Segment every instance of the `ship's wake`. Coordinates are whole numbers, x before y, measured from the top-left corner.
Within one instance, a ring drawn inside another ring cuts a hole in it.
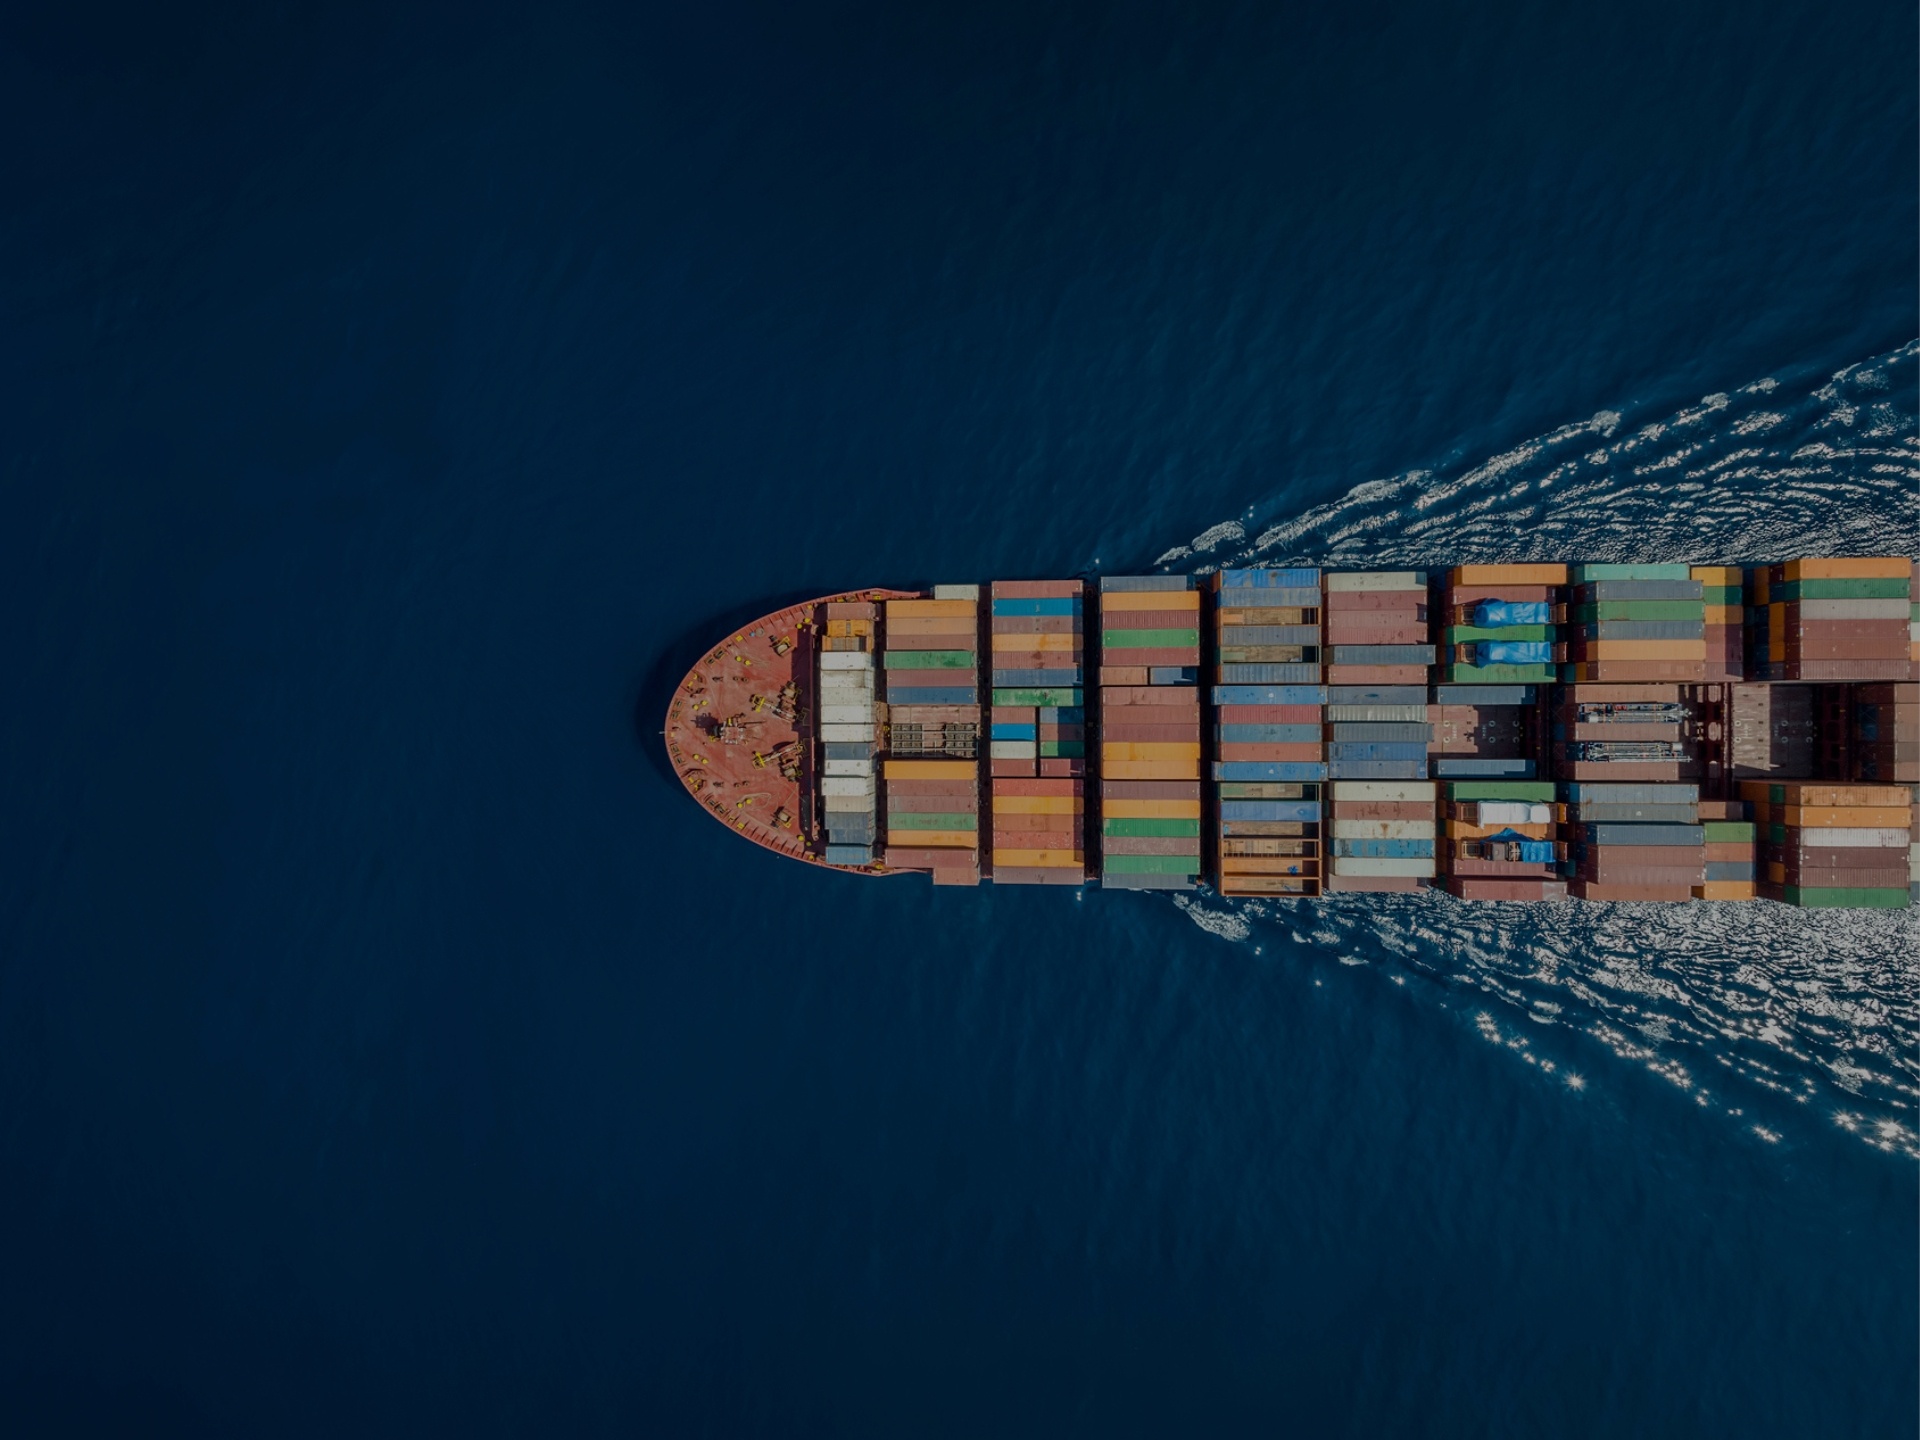
[[[1190,919],[1214,935],[1271,956],[1286,948],[1382,966],[1401,983],[1416,978],[1472,1000],[1477,1033],[1577,1089],[1588,1083],[1563,1048],[1546,1044],[1539,1026],[1572,1028],[1620,1059],[1643,1065],[1771,1143],[1784,1140],[1798,1117],[1837,1125],[1887,1153],[1920,1158],[1915,1099],[1920,1098],[1920,912],[1802,912],[1771,903],[1476,905],[1431,895],[1330,897],[1302,904],[1179,897]],[[1662,418],[1639,421],[1609,410],[1473,465],[1362,483],[1343,498],[1249,536],[1239,522],[1224,522],[1159,557],[1161,566],[1203,571],[1224,566],[1298,563],[1350,568],[1540,559],[1748,562],[1802,554],[1920,554],[1920,442],[1916,442],[1918,341],[1806,386],[1764,379]]]

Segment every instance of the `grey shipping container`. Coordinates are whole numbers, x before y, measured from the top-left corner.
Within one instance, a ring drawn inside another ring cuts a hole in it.
[[[1326,707],[1325,718],[1329,723],[1365,723],[1426,722],[1427,706],[1423,705],[1343,705]]]
[[[1611,600],[1702,600],[1704,583],[1696,580],[1640,581],[1614,581],[1594,582],[1574,587],[1575,603]]]
[[[1598,823],[1581,827],[1582,838],[1593,846],[1687,846],[1704,844],[1704,829],[1697,825]]]
[[[1424,705],[1427,700],[1427,687],[1421,685],[1399,686],[1352,686],[1337,685],[1327,687],[1325,703],[1329,706],[1344,705]]]
[[[1335,645],[1329,647],[1330,663],[1338,665],[1381,665],[1386,666],[1429,665],[1434,663],[1435,647],[1416,645],[1394,645],[1372,646]]]
[[[1434,689],[1434,703],[1445,706],[1522,706],[1535,704],[1537,697],[1536,686],[1440,685]]]
[[[1335,741],[1429,742],[1432,738],[1432,726],[1424,722],[1376,723],[1334,722],[1329,727],[1329,738]]]
[[[1537,766],[1533,759],[1433,756],[1431,760],[1434,777],[1453,779],[1480,778],[1530,779],[1535,777]]]
[[[1100,578],[1099,587],[1102,591],[1138,592],[1185,591],[1191,588],[1190,578],[1184,575],[1168,575],[1164,576],[1107,576]]]

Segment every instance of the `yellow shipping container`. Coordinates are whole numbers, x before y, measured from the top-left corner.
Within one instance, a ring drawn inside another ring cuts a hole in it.
[[[1148,742],[1142,741],[1122,742],[1103,742],[1101,748],[1102,759],[1120,761],[1166,761],[1181,760],[1197,762],[1200,756],[1200,742]]]
[[[1831,828],[1908,829],[1911,817],[1910,807],[1822,806],[1818,807],[1789,805],[1775,809],[1771,817],[1790,827],[1822,829]]]
[[[1779,781],[1744,780],[1738,783],[1742,798],[1762,804],[1770,803],[1772,789],[1777,786],[1783,790],[1786,804],[1821,807],[1907,807],[1911,802],[1911,792],[1907,786],[1800,780]]]
[[[1743,608],[1737,605],[1721,606],[1704,606],[1705,623],[1709,626],[1737,626],[1743,623]]]
[[[1102,778],[1110,780],[1196,780],[1200,778],[1198,759],[1187,761],[1113,760],[1103,762],[1101,766]]]
[[[1192,610],[1197,612],[1200,607],[1200,592],[1193,590],[1180,591],[1119,591],[1102,593],[1099,601],[1101,613],[1140,610]],[[1127,627],[1109,624],[1105,628],[1114,629]]]
[[[1605,640],[1587,642],[1580,653],[1583,659],[1591,661],[1616,661],[1635,660],[1658,661],[1696,661],[1706,659],[1706,641],[1702,640]]]
[[[1545,840],[1553,838],[1553,826],[1549,824],[1499,824],[1477,825],[1455,820],[1446,820],[1444,824],[1444,834],[1451,839],[1482,839],[1507,831],[1513,831],[1528,839]]]
[[[1480,564],[1455,567],[1450,573],[1450,582],[1455,585],[1490,585],[1494,584],[1561,585],[1568,583],[1568,566],[1562,564]]]
[[[969,600],[896,600],[886,602],[886,617],[890,623],[896,619],[909,619],[971,617],[977,616],[977,602]]]
[[[992,637],[992,650],[1032,653],[1070,652],[1082,647],[1082,637],[1074,634],[996,633]]]
[[[897,644],[903,639],[924,637],[957,635],[971,637],[977,634],[978,626],[975,617],[959,617],[901,618],[889,617],[888,633],[896,648],[914,648]]]
[[[1744,573],[1740,566],[1691,566],[1689,572],[1690,578],[1701,581],[1708,588],[1738,587],[1742,585]]]
[[[1084,865],[1084,852],[1075,850],[1049,850],[995,849],[991,852],[993,864],[997,867],[1076,868]]]
[[[1709,901],[1740,901],[1757,899],[1757,888],[1753,882],[1723,881],[1694,884],[1692,888],[1693,897]]]
[[[945,761],[889,759],[884,762],[884,775],[885,779],[919,780],[973,780],[978,778],[980,766],[974,761]]]
[[[1162,799],[1116,799],[1105,800],[1102,808],[1105,816],[1115,818],[1167,818],[1198,819],[1201,815],[1201,804],[1200,800]]]
[[[1065,815],[1084,813],[1085,801],[1081,796],[1034,796],[997,794],[992,797],[992,810],[998,814],[1020,814]]]
[[[827,623],[827,635],[835,638],[871,635],[874,629],[874,621],[867,619],[830,619]]]
[[[971,849],[977,848],[978,840],[977,831],[952,832],[914,830],[889,832],[888,844],[901,847]]]
[[[1838,558],[1804,559],[1788,562],[1785,568],[1785,578],[1789,582],[1806,579],[1841,579],[1906,578],[1910,575],[1912,562],[1902,557],[1874,557],[1870,558]]]

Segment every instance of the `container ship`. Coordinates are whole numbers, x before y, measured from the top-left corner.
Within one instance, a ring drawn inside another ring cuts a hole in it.
[[[1213,892],[1277,900],[1435,888],[1462,902],[1770,900],[1804,908],[1905,908],[1920,898],[1920,563],[1905,557],[1805,558],[1770,565],[1466,564],[1443,571],[1266,568],[851,591],[789,606],[737,630],[707,651],[676,688],[663,729],[668,756],[692,799],[743,838],[796,861],[866,877],[920,875],[937,885],[1013,884]]]

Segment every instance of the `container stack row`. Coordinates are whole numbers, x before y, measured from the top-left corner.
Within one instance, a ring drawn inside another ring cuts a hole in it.
[[[935,884],[976,885],[980,880],[979,704],[979,586],[936,585],[932,599],[886,602],[883,662],[886,679],[885,860],[891,869],[930,871]]]
[[[1543,685],[1555,680],[1554,656],[1560,628],[1557,616],[1560,589],[1567,583],[1567,565],[1555,563],[1460,565],[1449,572],[1440,593],[1439,627],[1443,643],[1442,681],[1454,685]]]
[[[1750,807],[1744,800],[1702,800],[1698,804],[1703,836],[1703,878],[1693,888],[1694,898],[1713,901],[1744,901],[1758,898],[1758,853],[1756,827],[1749,817]]]
[[[1568,889],[1560,873],[1553,782],[1534,779],[1476,779],[1445,780],[1444,834],[1439,856],[1442,887],[1457,898],[1480,901],[1537,901],[1565,899]]]
[[[1911,787],[1843,784],[1822,781],[1746,782],[1740,784],[1741,795],[1752,807],[1761,839],[1762,874],[1760,895],[1802,908],[1904,908],[1910,903],[1913,794]]]
[[[1216,648],[1213,775],[1218,801],[1215,825],[1217,888],[1222,895],[1297,898],[1321,894],[1324,882],[1325,689],[1320,683],[1325,598],[1318,569],[1226,569],[1212,577]],[[1297,644],[1299,659],[1248,654],[1262,636]]]
[[[1198,688],[1201,596],[1186,576],[1103,577],[1100,589],[1101,650],[1099,732],[1101,883],[1105,888],[1190,890],[1201,870],[1201,726]]]
[[[997,884],[1082,884],[1086,875],[1086,764],[1084,584],[1079,580],[996,581],[991,588],[991,642],[993,661],[991,752],[992,880]]]
[[[831,864],[862,866],[872,863],[877,836],[875,649],[877,607],[869,602],[829,602],[825,608],[825,631],[818,656],[817,691],[821,806],[820,821],[826,837],[825,858]]]
[[[1896,558],[1804,559],[1749,571],[1749,623],[1754,632],[1751,673],[1757,678],[1780,681],[1905,681],[1915,679],[1912,620],[1913,561]],[[1764,650],[1758,638],[1764,625]]]
[[[1690,566],[1688,577],[1701,582],[1705,644],[1705,681],[1712,683],[1738,682],[1744,679],[1745,669],[1743,611],[1744,595],[1744,573],[1739,566]]]
[[[1325,730],[1330,780],[1424,780],[1432,729],[1427,713],[1429,671],[1435,650],[1426,641],[1429,629],[1427,576],[1422,571],[1331,573],[1324,576],[1328,703]]]
[[[1687,564],[1582,564],[1570,568],[1571,585],[1560,677],[1564,683],[1702,682],[1707,672],[1704,585]]]
[[[1438,819],[1436,782],[1425,779],[1394,779],[1390,780],[1336,780],[1329,783],[1330,825],[1330,856],[1324,888],[1329,892],[1412,892],[1431,882],[1437,874]]]
[[[1688,783],[1562,781],[1563,812],[1567,837],[1563,865],[1572,896],[1595,901],[1688,901],[1705,879],[1705,830],[1700,819],[1698,785]]]

